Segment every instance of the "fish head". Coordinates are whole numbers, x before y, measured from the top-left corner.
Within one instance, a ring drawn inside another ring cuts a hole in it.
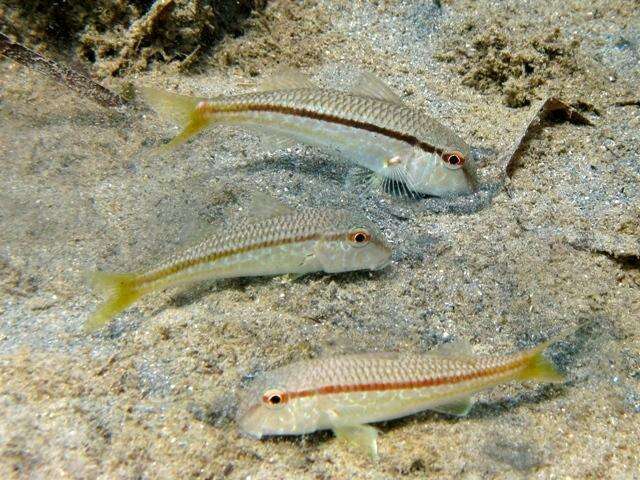
[[[305,390],[300,388],[302,378],[296,379],[295,364],[285,368],[266,373],[257,378],[250,387],[246,389],[240,401],[236,419],[242,432],[257,438],[273,435],[295,435],[313,432],[318,429],[321,416],[317,403],[317,397],[306,394]]]
[[[456,147],[447,148],[440,152],[428,152],[416,147],[410,160],[405,163],[406,167],[405,178],[409,188],[415,192],[427,195],[444,197],[449,196],[468,195],[475,191],[477,183],[473,155],[470,149],[465,144],[460,144]]]
[[[375,270],[384,268],[391,262],[392,248],[378,227],[366,217],[346,211],[335,211],[334,218],[335,222],[318,243],[315,252],[316,256],[325,272],[332,273],[360,270]]]

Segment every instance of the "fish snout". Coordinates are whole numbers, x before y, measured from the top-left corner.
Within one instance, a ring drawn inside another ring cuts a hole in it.
[[[380,270],[385,268],[391,264],[392,258],[392,250],[389,246],[385,246],[380,249],[380,255],[377,262],[371,269],[374,270]]]

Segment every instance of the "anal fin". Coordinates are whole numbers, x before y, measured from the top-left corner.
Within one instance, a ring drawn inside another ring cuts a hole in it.
[[[354,425],[350,426],[345,426],[333,427],[334,434],[338,439],[354,445],[359,449],[365,451],[373,459],[377,461],[378,457],[377,440],[378,430],[369,425]]]
[[[440,413],[457,416],[466,416],[472,408],[473,403],[470,397],[463,397],[452,402],[429,408],[432,410]]]

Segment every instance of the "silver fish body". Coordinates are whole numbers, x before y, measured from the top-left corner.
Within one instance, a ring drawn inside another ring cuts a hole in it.
[[[187,139],[209,124],[233,125],[338,151],[343,157],[370,170],[382,179],[400,182],[411,192],[439,196],[469,194],[474,190],[476,182],[471,151],[467,143],[448,128],[423,113],[405,105],[380,82],[365,92],[342,91],[305,85],[300,87],[258,92],[210,99],[183,97],[151,89],[142,90],[147,101],[158,111],[174,118],[185,128],[169,145],[175,145]]]
[[[195,246],[173,255],[154,268],[141,272],[118,274],[95,272],[91,278],[94,288],[106,293],[108,298],[88,320],[87,327],[90,331],[99,327],[146,293],[174,286],[203,280],[285,274],[301,274],[323,271],[329,273],[382,268],[391,261],[391,249],[378,228],[365,217],[342,210],[313,209],[289,210],[278,204],[279,214],[255,219],[235,222],[211,234],[204,240]]]
[[[514,380],[548,382],[562,381],[562,377],[542,355],[548,342],[532,349],[514,354],[491,357],[476,357],[469,354],[460,355],[440,354],[412,355],[396,353],[372,353],[345,355],[298,362],[263,374],[244,392],[237,417],[241,430],[258,438],[270,435],[297,435],[330,428],[339,435],[366,440],[368,448],[375,454],[375,431],[364,424],[394,419],[428,409],[459,415],[465,415],[471,407],[470,396],[478,391]]]
[[[196,246],[172,256],[159,266],[138,276],[138,283],[151,286],[154,282],[175,284],[193,281],[202,278],[230,278],[246,276],[266,276],[290,273],[299,274],[321,271],[333,273],[365,269],[380,269],[389,263],[391,251],[380,231],[368,219],[344,210],[305,209],[262,220],[236,223],[212,235]],[[367,238],[362,244],[349,240],[349,235],[353,236],[362,231]]]

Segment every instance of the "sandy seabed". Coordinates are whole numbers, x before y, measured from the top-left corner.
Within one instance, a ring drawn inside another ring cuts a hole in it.
[[[639,478],[640,415],[640,14],[634,1],[471,2],[336,2],[272,2],[263,13],[269,24],[223,40],[188,72],[156,63],[145,73],[127,73],[104,82],[115,89],[125,82],[206,96],[246,91],[261,77],[287,64],[299,67],[325,85],[345,86],[359,69],[376,73],[410,104],[453,128],[472,145],[493,151],[480,166],[481,190],[471,198],[407,202],[367,188],[354,167],[324,152],[302,146],[276,150],[245,131],[213,128],[166,157],[150,154],[176,131],[146,109],[106,110],[6,59],[0,69],[0,221],[0,478],[467,478]],[[585,325],[551,350],[551,357],[568,375],[567,383],[559,386],[507,385],[479,395],[470,416],[458,419],[428,412],[380,425],[378,464],[336,440],[328,433],[258,441],[241,435],[233,418],[238,391],[258,372],[301,359],[337,353],[376,350],[423,351],[448,341],[469,341],[477,354],[505,353],[528,347],[562,330]],[[393,265],[381,272],[225,281],[150,295],[95,335],[85,335],[81,326],[98,301],[83,281],[83,272],[97,269],[125,271],[150,264],[234,216],[245,196],[258,189],[293,205],[361,209],[381,227],[395,248]],[[524,149],[506,183],[499,182],[498,159],[520,133],[537,103],[548,95],[557,95],[587,114],[594,126],[546,122]]]

